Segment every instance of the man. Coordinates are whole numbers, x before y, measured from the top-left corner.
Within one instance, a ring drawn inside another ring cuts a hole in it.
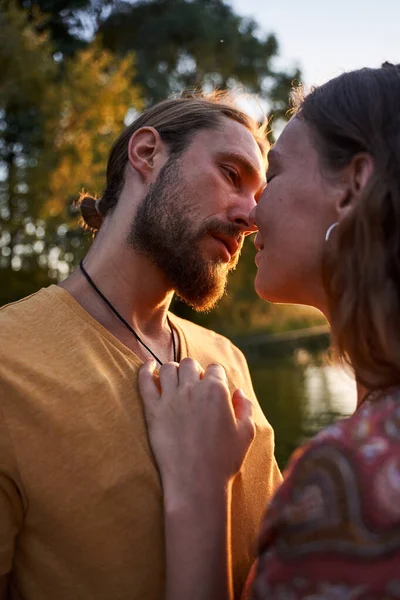
[[[265,504],[281,480],[273,455],[273,434],[255,399],[244,357],[226,338],[172,315],[168,310],[174,293],[198,310],[209,310],[223,294],[229,270],[236,265],[244,236],[253,230],[247,216],[265,186],[265,151],[262,134],[248,117],[219,98],[190,97],[164,101],[145,112],[123,132],[112,149],[107,169],[107,187],[101,199],[83,198],[81,208],[87,224],[98,231],[92,247],[79,268],[59,286],[52,286],[1,310],[2,352],[0,363],[0,571],[4,598],[28,600],[158,600],[163,597],[164,569],[162,486],[149,448],[136,375],[142,362],[153,356],[160,363],[193,357],[204,367],[216,360],[226,367],[232,391],[239,386],[254,403],[257,436],[234,487],[232,513],[232,563],[236,597],[239,597],[255,552],[255,538]]]

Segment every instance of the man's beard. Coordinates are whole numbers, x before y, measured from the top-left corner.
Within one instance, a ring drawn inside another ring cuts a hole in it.
[[[241,246],[243,239],[239,226],[223,222],[214,217],[207,219],[196,229],[196,211],[187,200],[191,194],[185,186],[177,158],[170,158],[161,170],[157,178],[139,207],[128,236],[128,244],[149,259],[166,275],[171,287],[182,300],[197,311],[204,312],[214,307],[224,294],[226,288],[228,272],[236,267],[239,257],[239,249],[228,263],[216,258],[212,260],[202,252],[200,244],[208,236],[218,234],[235,238]]]

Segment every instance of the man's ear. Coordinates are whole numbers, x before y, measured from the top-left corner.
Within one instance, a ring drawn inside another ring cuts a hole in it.
[[[128,146],[128,158],[131,165],[146,181],[152,178],[153,173],[158,171],[162,163],[167,157],[167,149],[158,131],[151,127],[142,127],[135,132],[130,138]]]
[[[374,161],[371,155],[365,152],[354,155],[349,164],[344,168],[341,179],[341,189],[336,206],[340,220],[346,216],[357,204],[365,188],[369,182],[374,171]]]

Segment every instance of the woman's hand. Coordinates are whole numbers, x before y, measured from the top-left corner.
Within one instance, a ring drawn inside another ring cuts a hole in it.
[[[143,400],[150,441],[160,472],[167,500],[170,492],[177,498],[185,499],[194,496],[211,494],[225,488],[238,472],[254,437],[254,426],[251,403],[239,390],[231,397],[225,371],[221,365],[212,364],[204,371],[196,361],[186,357],[179,366],[175,363],[166,363],[159,369],[159,388],[154,378],[155,362],[148,362],[142,367],[139,374],[139,389]]]
[[[139,389],[142,396],[150,441],[163,483],[166,551],[166,581],[165,600],[231,600],[232,594],[230,555],[230,518],[231,482],[241,466],[255,434],[251,403],[237,390],[231,398],[224,369],[219,365],[212,364],[204,371],[195,360],[188,358],[179,363],[165,363],[159,371],[159,386],[154,377],[155,362],[146,363],[139,372]]]

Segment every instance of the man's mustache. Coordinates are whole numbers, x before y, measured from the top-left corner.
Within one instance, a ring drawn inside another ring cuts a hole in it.
[[[241,250],[244,240],[244,236],[240,227],[232,223],[225,223],[216,218],[211,220],[207,220],[200,229],[198,233],[198,237],[202,238],[207,235],[211,235],[218,234],[229,237],[233,238],[237,243],[239,247],[237,251]]]

